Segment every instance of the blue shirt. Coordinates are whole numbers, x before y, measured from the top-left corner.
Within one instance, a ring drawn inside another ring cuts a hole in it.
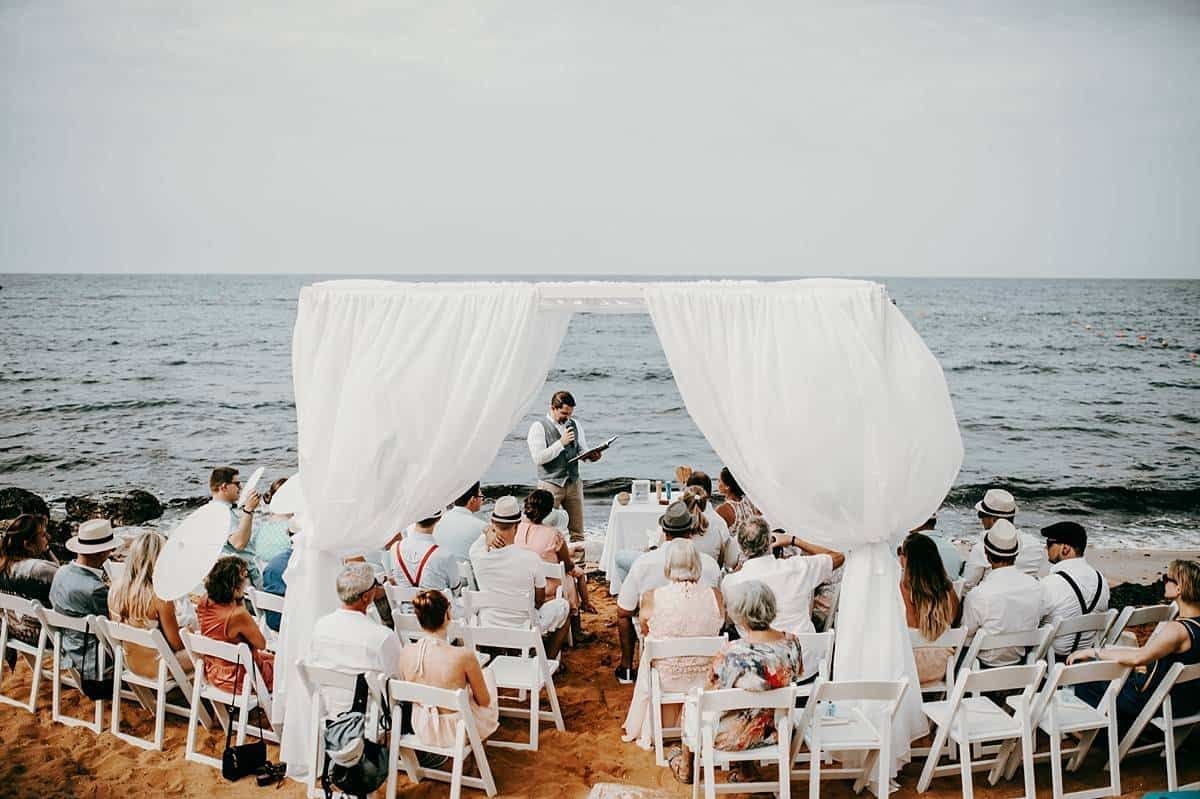
[[[104,581],[103,571],[72,562],[59,567],[52,581],[49,596],[52,609],[65,615],[78,618],[93,615],[107,618],[108,610],[107,604],[109,588]],[[86,679],[98,679],[96,663],[99,644],[94,635],[87,635],[71,630],[63,630],[62,635],[63,654],[70,666],[80,670]]]
[[[291,548],[276,555],[267,563],[262,572],[262,590],[279,595],[285,595],[287,587],[283,575],[289,563],[292,552]],[[282,614],[270,611],[264,611],[264,615],[267,626],[274,631],[278,631]]]
[[[254,547],[253,533],[246,546],[240,550],[231,545],[227,539],[222,548],[221,556],[232,555],[240,558],[247,563],[249,575],[252,584],[257,588],[263,588],[262,576],[258,564]],[[212,503],[228,506],[230,520],[229,535],[237,530],[240,524],[240,520],[237,509],[229,502],[213,498]]]

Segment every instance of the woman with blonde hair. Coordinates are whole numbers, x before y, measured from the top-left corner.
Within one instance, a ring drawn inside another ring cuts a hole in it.
[[[900,583],[900,591],[905,605],[906,623],[910,629],[917,630],[926,641],[933,642],[957,622],[960,610],[959,598],[946,572],[936,545],[929,537],[915,532],[905,539],[899,551],[900,562],[903,570]],[[914,652],[919,680],[922,686],[945,678],[947,659],[953,655],[953,649],[938,647],[916,647]]]
[[[124,571],[111,588],[108,597],[108,615],[111,620],[142,629],[159,629],[172,651],[178,652],[184,649],[174,603],[158,598],[153,589],[154,566],[165,543],[164,537],[157,532],[144,532],[134,542],[127,553]],[[132,671],[148,678],[156,678],[158,667],[158,654],[154,650],[134,644],[124,644],[125,659]],[[186,670],[191,668],[190,658],[179,658],[181,664]]]
[[[640,623],[647,638],[662,639],[717,636],[725,619],[724,602],[719,588],[701,584],[702,558],[691,539],[673,539],[664,544],[664,575],[670,582],[666,585],[644,593],[639,602]],[[624,741],[634,741],[645,750],[653,747],[650,707],[650,668],[641,668],[624,725]],[[655,664],[666,692],[685,692],[705,682],[711,660],[702,656],[658,659]],[[663,708],[663,725],[669,727],[676,726],[680,706],[670,705]]]

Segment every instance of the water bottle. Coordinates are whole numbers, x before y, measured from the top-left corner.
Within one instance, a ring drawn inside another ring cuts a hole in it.
[[[668,504],[670,504],[672,497],[672,481],[669,479],[664,482],[665,493],[666,499]]]
[[[836,704],[832,701],[828,701],[826,705],[826,717],[831,719],[836,717]]]

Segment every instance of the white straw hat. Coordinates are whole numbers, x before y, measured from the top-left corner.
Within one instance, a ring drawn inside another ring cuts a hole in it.
[[[93,519],[81,523],[75,536],[68,540],[65,547],[70,551],[81,554],[90,554],[113,550],[121,546],[121,541],[116,538],[110,521],[106,519]]]
[[[1003,559],[1016,557],[1019,552],[1019,541],[1017,529],[1007,519],[998,519],[985,534],[984,539],[985,552],[994,557]]]
[[[1011,519],[1016,515],[1017,505],[1012,494],[1004,489],[989,489],[982,500],[975,505],[975,510],[979,513],[994,517]]]

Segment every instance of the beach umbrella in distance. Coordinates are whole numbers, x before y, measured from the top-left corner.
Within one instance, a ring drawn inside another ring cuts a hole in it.
[[[292,514],[303,513],[305,509],[305,503],[300,474],[296,473],[285,481],[278,491],[271,497],[270,508],[272,513],[283,514]]]
[[[244,507],[247,501],[256,488],[264,472],[264,468],[259,466],[252,474],[248,481],[243,484],[242,490],[239,496],[236,507]]]
[[[203,506],[192,513],[171,533],[155,564],[153,583],[156,595],[161,599],[172,601],[186,595],[203,582],[205,577],[219,558],[222,548],[230,533],[230,517],[228,505],[213,502]]]

